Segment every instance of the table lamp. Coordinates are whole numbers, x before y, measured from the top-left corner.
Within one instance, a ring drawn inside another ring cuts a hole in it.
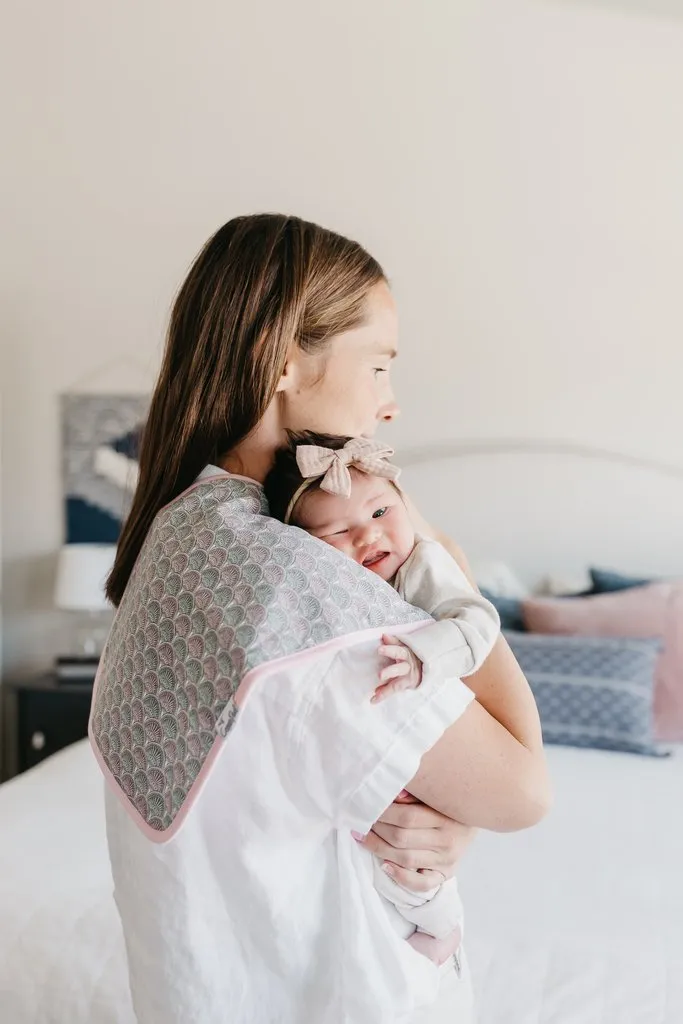
[[[106,579],[113,565],[116,549],[115,545],[81,543],[64,545],[59,552],[54,597],[56,607],[72,612],[84,613],[84,620],[79,631],[79,648],[78,654],[79,658],[96,659],[101,652],[106,631],[102,624],[103,614],[113,609],[106,598],[104,590]]]

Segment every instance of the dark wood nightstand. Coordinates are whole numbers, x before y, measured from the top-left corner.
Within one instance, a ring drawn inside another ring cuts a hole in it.
[[[3,781],[35,765],[62,748],[87,736],[87,727],[92,696],[92,685],[87,683],[58,681],[52,672],[38,676],[15,680],[4,680],[2,685],[3,703],[4,762]]]

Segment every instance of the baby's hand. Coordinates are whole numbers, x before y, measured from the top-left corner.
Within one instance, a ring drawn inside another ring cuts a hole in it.
[[[380,656],[390,659],[391,663],[379,672],[380,683],[371,699],[374,703],[379,702],[391,695],[402,691],[417,688],[422,680],[422,664],[419,658],[404,644],[396,637],[388,635],[383,635],[379,651]]]

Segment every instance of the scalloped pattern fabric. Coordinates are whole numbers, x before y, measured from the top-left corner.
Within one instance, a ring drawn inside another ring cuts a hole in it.
[[[118,611],[102,657],[91,720],[92,736],[110,773],[148,826],[162,833],[171,826],[199,774],[218,734],[226,735],[239,714],[233,698],[245,674],[260,665],[358,631],[424,620],[425,613],[404,603],[389,585],[332,548],[269,517],[263,490],[258,484],[227,476],[195,485],[159,513],[145,542]]]

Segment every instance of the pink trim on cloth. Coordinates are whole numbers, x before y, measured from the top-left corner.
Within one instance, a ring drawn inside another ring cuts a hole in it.
[[[148,839],[161,846],[171,840],[179,831],[200,795],[215,763],[222,751],[226,739],[217,732],[213,745],[202,766],[172,824],[164,831],[155,830],[141,817],[109,769],[99,749],[92,728],[93,710],[95,706],[100,676],[99,665],[93,687],[93,697],[88,727],[88,735],[91,747],[100,768],[108,784],[129,816]],[[424,620],[413,623],[370,629],[332,639],[314,648],[281,657],[256,667],[245,675],[235,693],[234,703],[241,710],[254,687],[274,671],[285,666],[297,666],[321,654],[334,652],[357,643],[374,639],[379,641],[388,628],[397,636],[408,634],[425,626]]]

